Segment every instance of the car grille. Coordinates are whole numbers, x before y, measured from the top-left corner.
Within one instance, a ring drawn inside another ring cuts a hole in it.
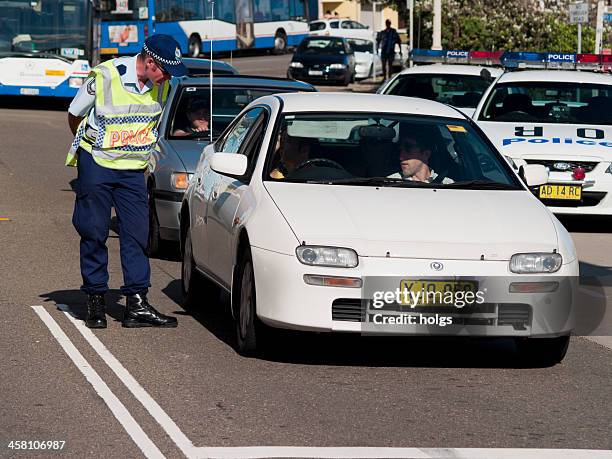
[[[341,298],[333,301],[332,306],[332,320],[338,321],[361,322],[365,322],[365,305],[362,305],[361,299],[346,299]]]
[[[526,330],[526,328],[530,323],[530,306],[526,304],[521,304],[505,303],[499,305],[498,316],[498,320],[497,322],[498,326],[511,325],[516,330]]]
[[[574,161],[552,160],[548,160],[530,159],[526,160],[527,164],[538,164],[546,166],[549,170],[553,171],[570,172],[579,167],[584,169],[586,173],[587,172],[591,172],[597,166],[598,162],[588,161]],[[569,168],[565,169],[559,169],[555,167],[555,163],[564,163],[569,165]]]

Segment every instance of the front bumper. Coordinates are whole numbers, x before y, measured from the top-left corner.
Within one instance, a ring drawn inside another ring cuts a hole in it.
[[[160,237],[165,240],[176,241],[180,241],[180,224],[179,215],[180,217],[181,203],[185,192],[168,191],[155,189],[154,192],[154,199],[158,220],[160,232]]]
[[[398,277],[410,272],[410,276],[431,276],[430,260],[361,257],[358,268],[348,269],[312,267],[301,264],[296,257],[253,247],[252,252],[255,274],[258,317],[266,324],[280,328],[328,332],[341,332],[410,335],[524,337],[529,336],[555,336],[567,334],[574,328],[573,301],[570,310],[561,309],[559,304],[545,301],[536,294],[529,294],[530,301],[526,301],[526,296],[508,293],[506,300],[491,304],[487,303],[476,309],[450,310],[415,308],[414,313],[426,317],[445,316],[458,318],[451,325],[441,326],[400,324],[381,327],[370,327],[365,317],[365,308],[362,304],[363,289],[307,285],[303,279],[304,274],[313,274],[367,278],[371,276],[382,277]],[[448,272],[463,273],[462,276],[486,276],[510,279],[507,261],[472,261],[442,260]],[[578,277],[578,261],[575,260],[563,266],[555,276]],[[399,315],[390,311],[375,311],[385,315]]]
[[[349,68],[341,69],[331,69],[327,68],[323,69],[314,69],[304,68],[300,69],[290,68],[288,73],[291,78],[298,80],[316,83],[334,82],[337,83],[348,81],[350,80],[350,75],[349,77],[350,69]],[[310,70],[321,71],[322,75],[312,75],[308,72],[312,71]]]

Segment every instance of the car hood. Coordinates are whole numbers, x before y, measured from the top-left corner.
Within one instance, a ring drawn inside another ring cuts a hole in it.
[[[612,150],[612,127],[603,125],[579,125],[512,122],[492,122],[478,121],[477,123],[501,153],[512,158],[557,159],[563,156],[586,159],[599,160],[609,160]],[[541,128],[541,135],[532,136],[534,127]],[[528,136],[520,136],[522,128]],[[581,138],[579,134],[587,136]]]
[[[190,173],[194,173],[204,147],[209,144],[209,140],[196,140],[193,139],[189,140],[168,140],[167,143],[179,158],[185,167],[186,172]]]
[[[316,54],[297,54],[293,57],[292,61],[300,62],[305,65],[311,65],[316,64],[325,65],[335,63],[345,63],[348,55]]]
[[[298,238],[307,244],[348,247],[355,249],[360,256],[410,258],[422,258],[480,260],[483,255],[486,260],[509,260],[513,254],[521,252],[550,252],[558,247],[557,235],[551,213],[526,191],[415,189],[402,188],[304,184],[265,182],[266,188]]]

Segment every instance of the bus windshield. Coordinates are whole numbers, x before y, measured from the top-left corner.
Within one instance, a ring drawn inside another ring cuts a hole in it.
[[[100,4],[101,13],[100,16],[103,21],[136,20],[147,17],[149,13],[147,7],[147,0],[102,0]]]
[[[35,54],[49,54],[61,56],[72,59],[83,58],[87,48],[89,28],[88,23],[89,16],[87,0],[39,0],[35,1],[11,0],[0,0],[0,52],[4,55]]]

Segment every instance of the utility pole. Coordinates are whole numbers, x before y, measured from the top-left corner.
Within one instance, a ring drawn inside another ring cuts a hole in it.
[[[412,61],[411,54],[413,49],[414,27],[414,0],[407,0],[407,8],[409,11],[409,42],[408,51],[409,55],[408,58],[409,67],[412,67]]]
[[[594,49],[595,54],[601,54],[602,52],[603,23],[605,4],[604,0],[599,0],[597,4],[596,30],[595,45],[595,51]]]
[[[441,41],[441,6],[442,0],[433,0],[433,12],[434,16],[433,21],[433,35],[432,50],[442,50]]]

